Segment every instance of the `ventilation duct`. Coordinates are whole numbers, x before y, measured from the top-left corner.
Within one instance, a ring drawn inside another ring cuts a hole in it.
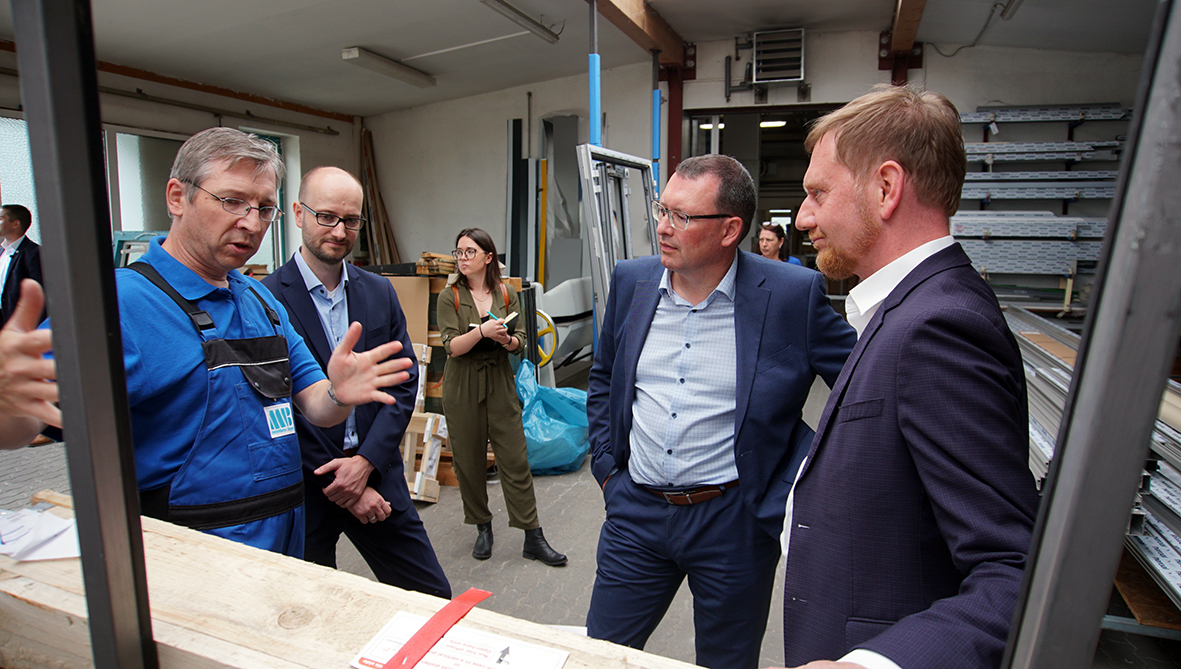
[[[753,83],[800,82],[804,81],[804,28],[753,33]]]

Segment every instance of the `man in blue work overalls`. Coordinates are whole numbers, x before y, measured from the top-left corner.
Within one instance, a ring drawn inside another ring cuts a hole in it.
[[[361,325],[354,322],[327,364],[327,377],[291,324],[283,307],[262,284],[237,272],[257,251],[269,224],[281,216],[276,192],[285,168],[272,143],[230,128],[213,128],[194,135],[178,151],[165,192],[172,223],[168,236],[153,239],[149,250],[136,264],[116,272],[138,484],[142,513],[264,549],[302,558],[304,541],[303,480],[293,415],[295,409],[314,424],[327,427],[344,421],[354,405],[395,400],[379,389],[404,382],[415,359],[397,340],[362,353],[353,350],[361,335]]]

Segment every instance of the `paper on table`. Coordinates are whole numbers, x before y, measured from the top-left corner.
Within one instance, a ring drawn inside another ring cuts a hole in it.
[[[0,515],[0,553],[22,561],[43,560],[80,557],[75,519],[64,519],[54,515],[29,509],[21,510]]]
[[[513,639],[460,627],[453,627],[416,666],[422,669],[454,669],[465,668],[506,669],[510,667],[528,667],[532,669],[561,669],[568,657],[568,652],[518,641]],[[427,622],[428,618],[399,611],[391,620],[365,647],[350,664],[357,669],[381,669],[416,632]]]

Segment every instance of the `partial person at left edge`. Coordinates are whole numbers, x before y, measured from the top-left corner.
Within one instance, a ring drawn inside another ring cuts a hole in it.
[[[116,273],[138,490],[143,514],[267,550],[303,557],[305,529],[300,449],[295,433],[293,405],[312,423],[326,428],[344,421],[356,404],[396,401],[381,389],[405,382],[411,359],[388,359],[403,348],[397,341],[363,352],[353,351],[363,328],[354,322],[327,363],[327,377],[290,323],[285,310],[264,286],[236,271],[255,254],[270,223],[278,219],[277,190],[285,169],[272,143],[230,128],[211,128],[192,136],[178,151],[165,192],[172,223],[168,236],[155,238],[140,261]]]
[[[24,279],[31,279],[43,285],[39,245],[26,236],[32,222],[31,211],[21,204],[5,204],[0,207],[0,277],[4,277],[0,294],[0,325],[8,321],[15,310],[21,291],[21,284]],[[45,318],[45,311],[43,307],[38,323]]]

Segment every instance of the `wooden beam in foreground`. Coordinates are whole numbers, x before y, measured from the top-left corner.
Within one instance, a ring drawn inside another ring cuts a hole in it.
[[[443,607],[447,600],[384,585],[358,576],[243,545],[146,517],[142,518],[143,535],[154,632],[162,667],[197,667],[201,669],[317,669],[348,666],[355,655],[399,610],[428,617]],[[19,563],[0,555],[0,665],[8,669],[93,666],[79,559]],[[476,608],[458,625],[570,652],[564,669],[689,669],[692,665]],[[54,501],[63,507],[51,512],[68,515],[69,498],[40,493],[35,499]],[[518,593],[500,592],[493,595],[512,598]]]
[[[660,14],[643,0],[598,0],[597,5],[599,13],[644,49],[648,51],[659,50],[659,61],[662,66],[682,67],[684,58],[684,41]]]

